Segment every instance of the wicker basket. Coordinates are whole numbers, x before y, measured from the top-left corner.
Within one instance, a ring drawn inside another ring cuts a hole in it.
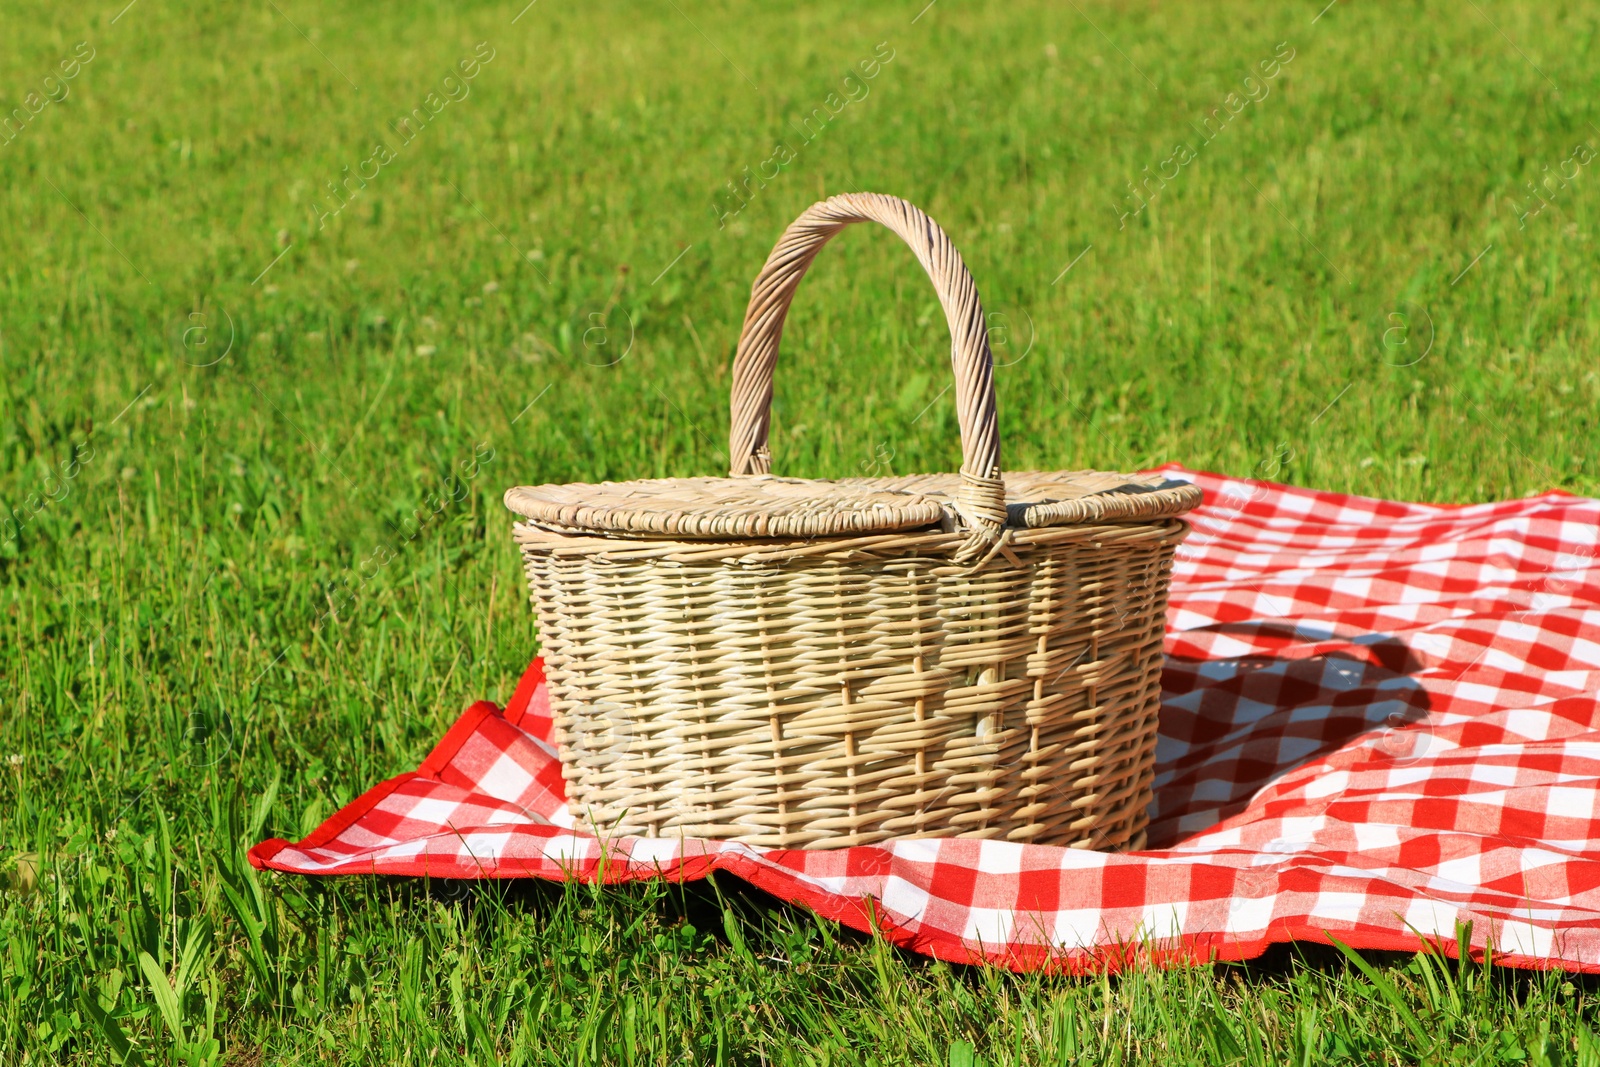
[[[1098,848],[1137,847],[1142,841],[1151,784],[1167,585],[1173,551],[1188,529],[1178,516],[1199,502],[1199,490],[1185,483],[1097,472],[1007,474],[1002,481],[991,354],[976,288],[946,234],[920,210],[891,196],[836,195],[808,209],[784,234],[754,284],[734,367],[730,477],[512,488],[506,495],[533,591],[571,810],[582,826],[603,833],[719,838],[777,847],[839,847],[896,837],[965,836]],[[816,253],[845,224],[882,222],[912,246],[939,294],[950,326],[963,454],[961,474],[831,481],[777,478],[767,474],[772,374],[789,301]]]

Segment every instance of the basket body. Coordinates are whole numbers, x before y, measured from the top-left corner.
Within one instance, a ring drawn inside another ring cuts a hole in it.
[[[841,847],[901,837],[962,836],[1091,848],[1136,848],[1142,841],[1152,782],[1167,589],[1174,549],[1189,528],[1178,516],[1199,503],[1199,489],[1155,476],[1085,471],[1003,473],[989,326],[974,283],[948,235],[914,204],[879,194],[852,192],[812,205],[784,232],[752,285],[730,383],[729,476],[514,487],[506,495],[534,595],[569,806],[580,825],[597,833],[724,839],[771,847]],[[903,239],[933,284],[949,325],[962,463],[957,473],[832,481],[775,477],[769,445],[774,370],[789,303],[818,251],[843,227],[870,220]]]
[[[571,812],[583,826],[598,833],[727,839],[774,847],[841,847],[898,837],[964,836],[1093,848],[1139,847],[1150,799],[1167,586],[1173,553],[1188,527],[1180,518],[1022,530],[982,565],[954,561],[961,537],[933,531],[783,544],[628,541],[519,524],[516,529],[534,594]]]

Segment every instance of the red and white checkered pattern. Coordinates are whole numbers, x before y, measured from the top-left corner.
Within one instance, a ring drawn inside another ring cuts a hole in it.
[[[1117,855],[979,840],[919,840],[830,851],[769,851],[727,843],[620,838],[608,845],[572,830],[549,737],[549,702],[537,660],[505,711],[483,702],[469,709],[420,768],[374,787],[297,845],[270,839],[250,852],[257,867],[304,874],[389,874],[468,878],[695,879],[719,869],[859,929],[878,928],[899,945],[943,959],[1074,970],[1118,965],[1134,957],[1201,960],[1251,958],[1276,941],[1338,939],[1360,948],[1415,949],[1424,937],[1452,952],[1458,923],[1472,922],[1471,944],[1513,965],[1600,971],[1600,508],[1600,502],[1553,493],[1518,501],[1458,507],[1395,503],[1165,469],[1207,490],[1174,573],[1150,850]]]

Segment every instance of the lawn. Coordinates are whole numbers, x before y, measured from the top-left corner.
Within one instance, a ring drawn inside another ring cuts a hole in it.
[[[729,363],[750,282],[783,226],[816,198],[849,189],[894,192],[929,210],[961,246],[990,311],[1006,458],[1013,468],[1187,466],[1378,496],[1448,502],[1600,488],[1600,277],[1596,257],[1595,9],[1575,2],[1119,5],[1100,0],[777,5],[472,2],[60,5],[8,4],[0,76],[0,574],[0,1064],[641,1063],[1598,1063],[1593,981],[1418,958],[1281,950],[1254,964],[1055,979],[928,963],[734,884],[622,890],[256,876],[242,851],[267,833],[296,838],[374,782],[411,768],[472,699],[505,699],[538,643],[500,494],[516,483],[723,472]],[[854,228],[824,253],[796,301],[777,378],[775,470],[816,476],[954,469],[959,459],[943,315],[911,256],[890,234]]]

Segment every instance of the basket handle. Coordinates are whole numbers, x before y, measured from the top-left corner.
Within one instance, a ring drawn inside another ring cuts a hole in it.
[[[987,337],[986,320],[975,284],[949,237],[929,216],[907,201],[879,193],[838,194],[807,209],[782,235],[753,284],[733,367],[730,445],[731,475],[767,474],[772,463],[768,442],[774,370],[786,315],[795,292],[815,256],[834,235],[852,222],[877,221],[892,230],[911,247],[933,283],[945,312],[952,339],[951,348],[963,458],[955,509],[973,534],[961,555],[998,540],[1006,521],[992,355]]]

